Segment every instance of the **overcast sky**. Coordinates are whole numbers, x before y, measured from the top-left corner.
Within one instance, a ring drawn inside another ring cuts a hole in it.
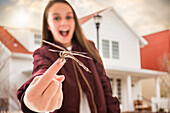
[[[118,13],[128,24],[130,26],[140,35],[145,35],[153,33],[164,30],[170,28],[170,0],[68,0],[72,5],[78,15],[78,17],[82,17],[102,9],[112,6]],[[0,25],[3,26],[12,27],[14,28],[19,27],[30,28],[41,29],[42,18],[42,14],[45,6],[48,0],[0,0]]]

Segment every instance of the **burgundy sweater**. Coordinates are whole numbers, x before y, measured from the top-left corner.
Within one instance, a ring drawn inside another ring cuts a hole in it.
[[[79,113],[80,99],[80,95],[78,83],[80,83],[81,86],[84,93],[86,94],[91,112],[92,113],[120,113],[119,101],[116,97],[112,97],[112,92],[110,82],[110,80],[105,73],[104,66],[100,63],[98,63],[94,58],[93,60],[84,58],[79,56],[74,56],[78,59],[87,67],[88,67],[91,72],[92,73],[90,73],[86,71],[80,66],[81,71],[77,68],[76,66],[76,71],[73,67],[73,60],[69,59],[66,60],[66,63],[62,68],[57,74],[60,75],[64,75],[65,79],[63,83],[63,103],[61,108],[57,110],[56,110],[52,113]],[[24,113],[34,113],[34,111],[32,111],[24,105],[23,99],[25,92],[27,88],[34,78],[36,76],[43,75],[44,72],[59,58],[59,54],[56,52],[51,52],[47,49],[51,49],[60,50],[49,45],[44,45],[35,51],[33,55],[34,59],[33,65],[34,63],[33,73],[33,77],[30,79],[25,83],[18,89],[17,96],[21,104],[21,108]],[[87,56],[91,57],[92,59],[92,56],[75,41],[72,46],[72,51],[87,52]],[[75,71],[77,72],[78,78],[77,80],[76,76]],[[84,77],[83,77],[81,72],[84,72],[83,73]],[[56,44],[61,46],[61,45],[55,42]],[[95,47],[93,42],[93,47]]]

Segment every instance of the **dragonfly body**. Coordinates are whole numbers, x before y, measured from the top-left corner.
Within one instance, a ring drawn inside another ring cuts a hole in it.
[[[42,41],[52,46],[62,50],[62,51],[50,49],[48,50],[54,52],[59,52],[59,56],[62,58],[67,59],[65,58],[70,58],[77,62],[80,66],[84,68],[86,71],[91,73],[91,72],[82,62],[77,59],[74,55],[80,56],[86,58],[91,59],[93,59],[89,57],[82,54],[88,54],[84,52],[70,51],[68,51],[65,49],[59,46],[47,41],[44,40]]]

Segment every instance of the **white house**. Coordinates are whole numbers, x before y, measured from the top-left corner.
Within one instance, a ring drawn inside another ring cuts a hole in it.
[[[33,29],[25,29],[17,28],[19,29],[10,28],[6,28],[11,35],[12,33],[12,36],[16,38],[28,51],[32,52],[39,47],[40,47],[41,41],[41,30]]]
[[[136,34],[123,20],[115,11],[112,7],[106,9],[87,16],[82,18],[82,21],[81,19],[79,20],[83,23],[82,25],[84,32],[87,38],[96,42],[97,38],[97,32],[93,17],[94,15],[98,14],[102,16],[102,22],[100,23],[99,34],[99,51],[104,63],[104,65],[106,69],[107,75],[110,77],[112,85],[113,91],[113,96],[117,96],[119,99],[121,103],[121,108],[122,112],[125,111],[134,111],[134,100],[141,99],[142,99],[142,90],[141,81],[142,79],[153,78],[157,81],[156,94],[157,98],[160,98],[159,80],[158,77],[160,75],[165,75],[166,73],[155,71],[143,69],[141,69],[140,48],[146,45],[147,44],[146,40]]]
[[[32,52],[30,52],[32,48],[28,48],[28,45],[29,47],[32,43],[32,46],[36,47],[39,42],[37,42],[37,38],[35,34],[37,34],[38,33],[30,30],[13,29],[9,28],[5,28],[1,26],[0,27],[0,55],[1,53],[0,60],[0,79],[1,83],[0,92],[1,90],[0,97],[0,111],[8,109],[9,110],[19,110],[19,106],[18,101],[16,98],[16,90],[26,81],[31,77],[31,72],[33,68],[32,61],[33,63]],[[26,40],[25,43],[21,40],[24,39],[21,37],[25,37]],[[40,40],[41,42],[41,38],[40,36]]]
[[[94,23],[93,16],[98,13],[102,16],[102,21],[100,25],[99,34],[99,48],[100,46],[99,52],[103,60],[104,65],[106,69],[107,74],[110,78],[113,91],[113,96],[117,96],[121,103],[121,112],[128,111],[134,111],[134,106],[133,104],[134,100],[141,99],[142,97],[142,91],[141,80],[147,78],[155,78],[157,81],[157,88],[156,90],[158,99],[160,97],[159,80],[156,78],[160,75],[165,74],[160,72],[148,70],[141,69],[140,52],[140,47],[144,46],[148,43],[144,39],[136,34],[122,19],[115,11],[112,7],[111,8],[105,9],[96,13],[89,15],[80,19],[82,26],[84,32],[87,38],[96,42],[96,27]],[[16,29],[0,27],[0,38],[1,44],[0,48],[4,47],[2,54],[6,54],[6,56],[9,56],[8,63],[7,67],[2,69],[7,71],[0,71],[0,75],[6,74],[5,76],[9,76],[8,83],[9,81],[9,86],[5,86],[11,89],[14,87],[14,83],[18,87],[31,77],[31,72],[33,67],[32,64],[33,60],[31,52],[32,52],[38,47],[40,47],[41,36],[41,32],[39,30],[21,29]],[[5,93],[0,94],[0,98],[3,100]],[[9,99],[8,102],[13,105],[14,103],[12,99]],[[8,110],[12,110],[15,108],[9,107]],[[4,62],[1,58],[0,62]],[[0,76],[0,80],[2,81],[1,76]],[[3,38],[7,36],[9,38]],[[11,41],[11,43],[6,44]]]

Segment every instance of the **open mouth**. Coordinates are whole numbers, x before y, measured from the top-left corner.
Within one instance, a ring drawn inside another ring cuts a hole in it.
[[[68,36],[69,32],[69,30],[61,31],[63,30],[59,31],[60,35],[63,36]]]

